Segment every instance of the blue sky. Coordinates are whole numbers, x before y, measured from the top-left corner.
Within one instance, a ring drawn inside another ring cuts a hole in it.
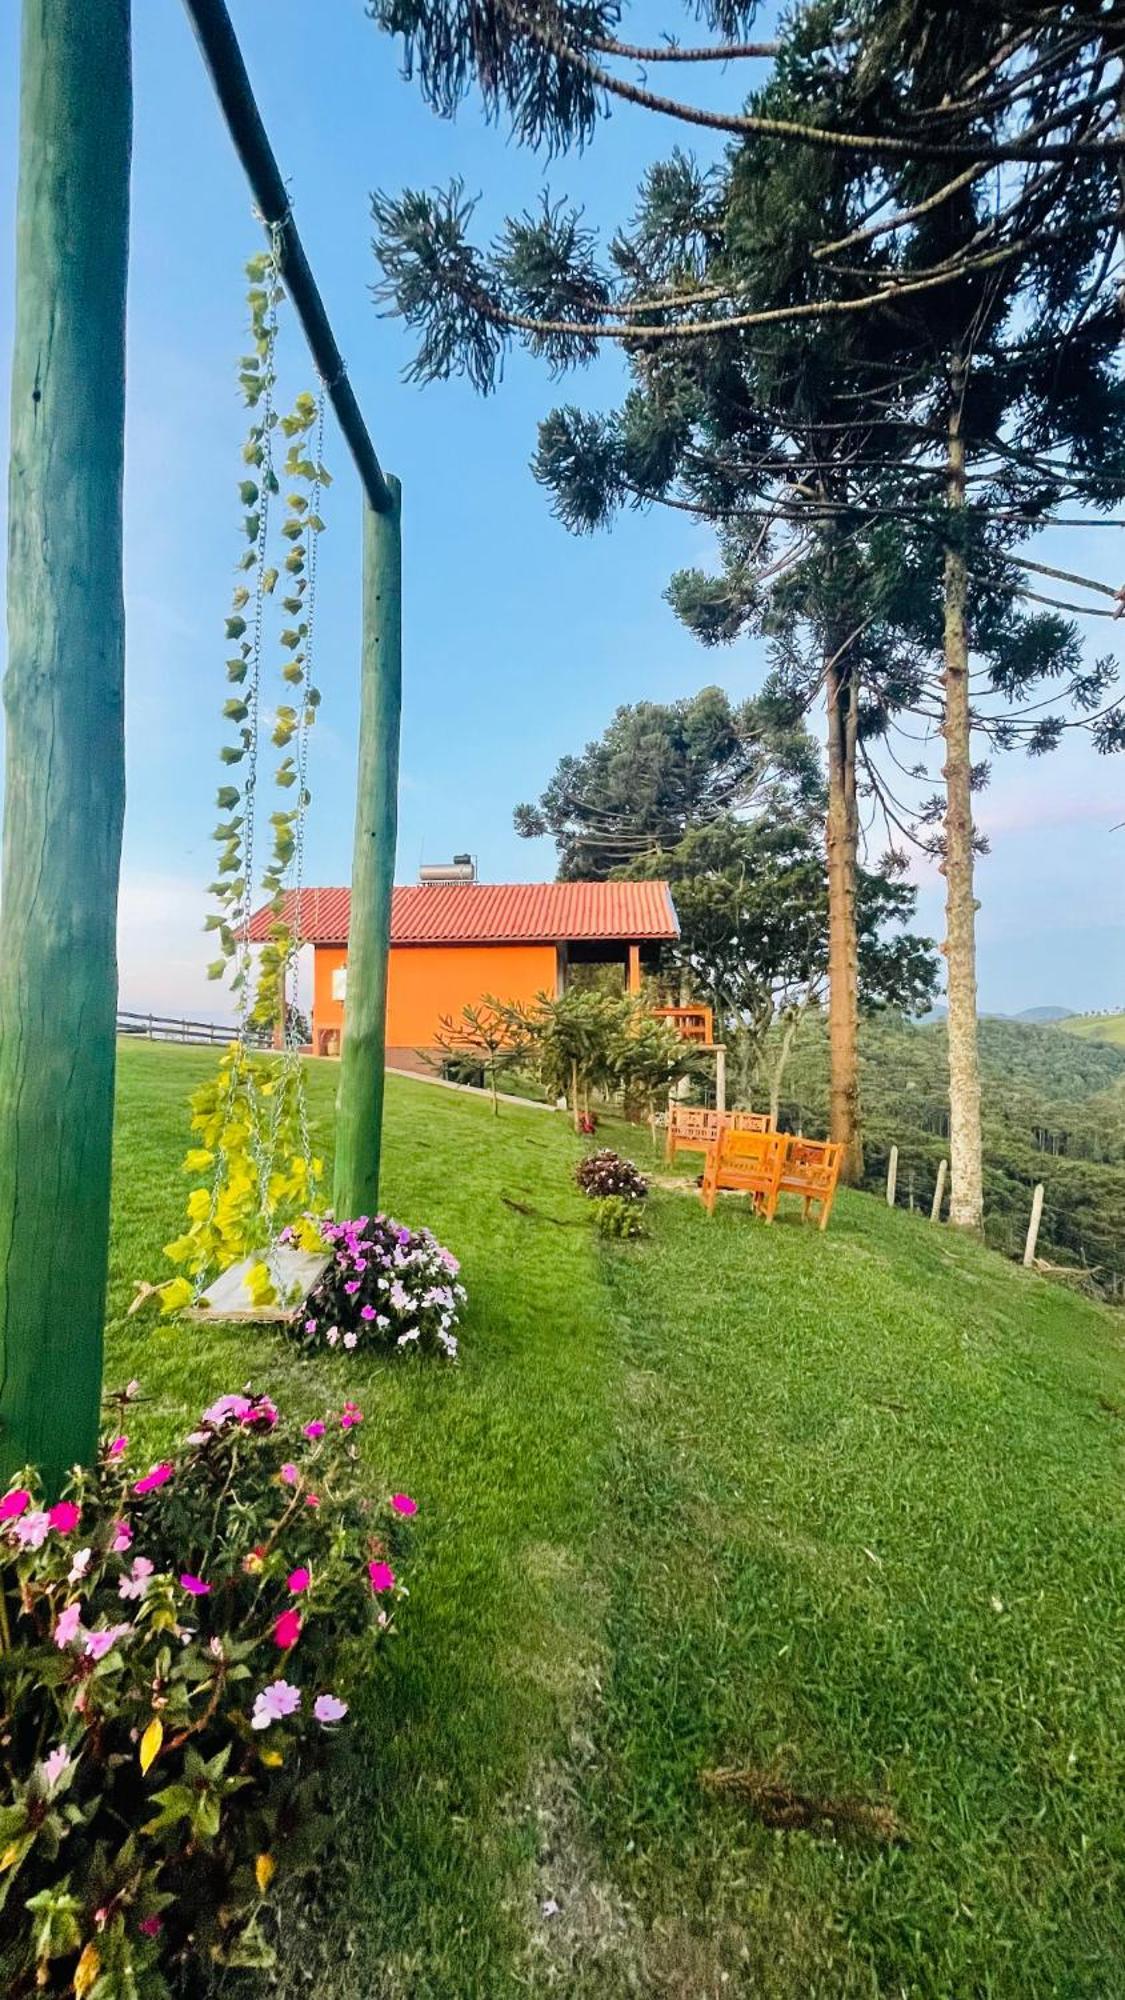
[[[593,223],[618,220],[644,168],[683,135],[670,125],[621,107],[583,157],[548,164],[518,150],[468,106],[455,125],[434,119],[356,0],[310,8],[293,0],[232,0],[232,14],[314,267],[381,460],[404,481],[405,693],[398,880],[413,880],[419,862],[471,849],[485,879],[541,879],[554,873],[553,848],[512,832],[511,806],[540,792],[558,757],[598,733],[620,701],[676,697],[718,679],[737,697],[758,685],[764,661],[755,643],[704,654],[661,600],[671,570],[709,557],[708,537],[679,515],[626,516],[609,534],[575,540],[554,521],[527,468],[538,418],[557,400],[609,406],[623,381],[614,357],[560,385],[517,356],[498,395],[482,401],[466,385],[404,386],[410,338],[371,305],[369,190],[445,182],[455,172],[482,198],[482,228],[537,200],[543,185],[583,203]],[[122,1004],[230,1015],[220,990],[205,983],[202,933],[224,683],[222,624],[239,544],[236,485],[245,419],[234,380],[243,322],[243,262],[259,245],[248,196],[179,0],[135,0],[135,123],[127,445],[128,787],[120,946]],[[993,846],[979,873],[981,1005],[1005,1011],[1048,1001],[1080,1009],[1125,1005],[1122,875],[1125,766],[1074,744],[1036,765],[1012,758],[999,767],[977,815]],[[351,845],[360,595],[358,489],[339,438],[329,429],[326,456],[334,475],[321,550],[317,660],[324,701],[313,743],[307,881],[347,881]],[[0,355],[4,382],[11,341],[19,6],[6,0],[0,6]],[[1093,529],[1044,539],[1046,559],[1118,581],[1120,534]],[[312,371],[291,318],[282,345],[283,394],[312,383]],[[941,937],[941,883],[921,869],[921,927]],[[1110,626],[1091,620],[1091,649],[1105,651]],[[0,447],[6,458],[8,409],[4,387]]]

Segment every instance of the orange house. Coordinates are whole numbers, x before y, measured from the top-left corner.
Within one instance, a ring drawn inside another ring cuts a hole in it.
[[[662,943],[676,939],[680,928],[666,882],[597,882],[495,885],[460,880],[394,888],[393,895],[386,1036],[388,1065],[400,1068],[425,1068],[420,1051],[434,1048],[439,1021],[488,996],[528,1004],[540,993],[560,994],[578,966],[617,964],[630,991],[640,989],[642,969]],[[339,1054],[346,1007],[350,891],[314,888],[301,891],[300,936],[314,950],[313,1051],[324,1056]],[[270,912],[257,911],[249,929],[252,941],[261,942],[269,935]],[[291,925],[296,913],[290,896],[283,918]]]

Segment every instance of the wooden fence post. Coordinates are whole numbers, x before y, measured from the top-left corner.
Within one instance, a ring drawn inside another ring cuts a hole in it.
[[[895,1203],[898,1162],[898,1145],[891,1145],[888,1166],[886,1197],[888,1206],[893,1207]]]
[[[930,1217],[931,1222],[940,1221],[948,1166],[947,1160],[943,1158],[939,1164]]]
[[[129,0],[23,0],[7,592],[9,648],[4,694],[7,722],[0,941],[0,1481],[26,1462],[39,1464],[49,1491],[95,1450],[99,1422],[109,1219],[117,986],[115,934],[124,796],[124,619],[122,577],[125,333],[132,97]]]
[[[1044,1184],[1040,1183],[1035,1186],[1031,1213],[1024,1251],[1023,1260],[1024,1267],[1032,1267],[1034,1260],[1044,1201]]]
[[[363,552],[363,635],[358,774],[348,948],[348,975],[337,1111],[334,1198],[338,1218],[374,1213],[378,1206],[385,1069],[386,1002],[397,825],[397,800],[401,699],[401,488],[396,478],[386,477],[392,505],[381,513],[365,502]]]

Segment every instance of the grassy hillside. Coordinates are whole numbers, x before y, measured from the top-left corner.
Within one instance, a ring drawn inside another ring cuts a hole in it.
[[[647,1243],[602,1248],[570,1180],[576,1145],[560,1118],[511,1108],[495,1123],[478,1101],[391,1079],[386,1202],[408,1221],[431,1223],[462,1256],[471,1302],[459,1368],[329,1357],[296,1363],[277,1334],[188,1329],[121,1317],[134,1278],[158,1270],[160,1241],[179,1223],[183,1093],[211,1058],[194,1052],[129,1045],[122,1050],[109,1376],[140,1375],[152,1400],[139,1412],[155,1451],[185,1411],[248,1379],[302,1405],[346,1390],[364,1404],[363,1454],[420,1499],[407,1617],[389,1669],[355,1724],[353,1765],[339,1789],[329,1908],[307,1921],[289,1905],[278,1991],[287,2000],[523,2000],[530,1991],[579,2000],[875,2000],[876,1995],[1112,1998],[1125,1960],[1125,1797],[1122,1793],[1125,1357],[1113,1315],[864,1195],[843,1196],[825,1237],[786,1218],[767,1230],[732,1202],[709,1221],[689,1196],[657,1194]],[[315,1122],[326,1138],[334,1071],[311,1068]]]
[[[1040,1250],[1047,1258],[1091,1273],[1089,1281],[1109,1297],[1125,1300],[1125,1049],[1065,1032],[1071,1024],[1040,1026],[983,1018],[979,1026],[985,1166],[986,1227],[989,1243],[1009,1256],[1021,1252],[1035,1183],[1044,1182],[1046,1194]],[[891,1143],[899,1146],[899,1201],[928,1209],[940,1159],[948,1153],[948,1078],[945,1022],[918,1025],[882,1016],[861,1024],[861,1085],[869,1185],[883,1183]],[[806,1021],[786,1078],[782,1109],[787,1125],[813,1132],[828,1129],[828,1058],[826,1025],[816,1017]]]
[[[1125,1049],[1125,1013],[1092,1016],[1074,1016],[1056,1024],[1064,1033],[1086,1040],[1108,1043],[1113,1046]]]

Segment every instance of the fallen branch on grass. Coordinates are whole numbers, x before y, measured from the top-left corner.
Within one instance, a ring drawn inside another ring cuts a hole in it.
[[[906,1832],[891,1808],[862,1800],[836,1797],[819,1798],[793,1790],[760,1770],[724,1768],[701,1772],[700,1783],[706,1790],[743,1801],[762,1824],[779,1831],[848,1832],[886,1843],[905,1842]]]

